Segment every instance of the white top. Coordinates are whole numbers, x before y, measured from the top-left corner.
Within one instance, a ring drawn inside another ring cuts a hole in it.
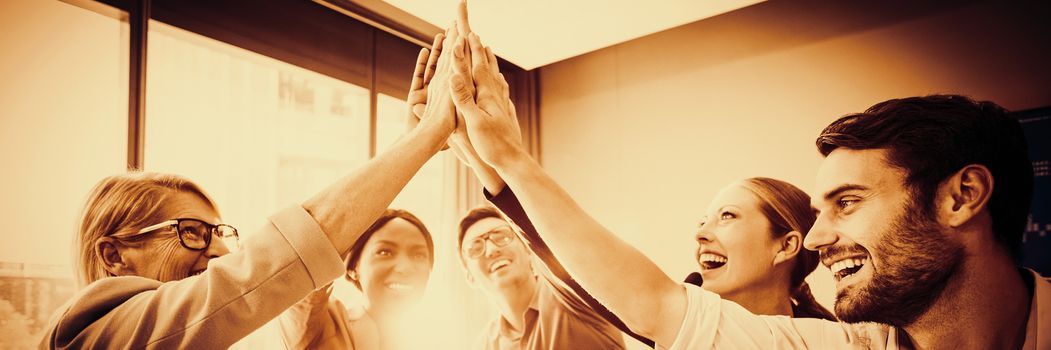
[[[852,324],[816,319],[755,315],[736,303],[722,299],[716,294],[695,286],[686,284],[687,305],[684,320],[674,341],[668,350],[725,348],[738,349],[901,349],[897,341],[900,330],[890,326],[872,323],[860,323]],[[1051,282],[1031,271],[1034,284],[1033,295],[1023,350],[1051,349]]]

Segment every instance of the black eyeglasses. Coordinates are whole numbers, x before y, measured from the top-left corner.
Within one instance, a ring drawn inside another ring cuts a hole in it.
[[[169,220],[143,228],[134,234],[126,235],[120,237],[129,237],[143,234],[166,228],[175,228],[181,243],[185,248],[193,250],[203,250],[208,248],[211,242],[213,235],[229,243],[232,241],[234,247],[239,244],[239,238],[237,229],[232,226],[225,224],[213,225],[198,219],[186,218],[179,218]]]
[[[496,247],[505,247],[512,241],[514,234],[509,226],[504,226],[479,236],[474,239],[468,244],[463,246],[463,255],[471,259],[475,259],[481,256],[485,250],[485,241],[491,241]]]

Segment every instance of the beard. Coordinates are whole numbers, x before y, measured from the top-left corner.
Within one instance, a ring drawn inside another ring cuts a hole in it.
[[[874,322],[903,327],[910,325],[929,309],[945,289],[951,277],[960,266],[963,256],[962,245],[946,239],[944,231],[913,197],[906,206],[904,213],[885,230],[878,235],[879,241],[875,247],[875,256],[879,256],[881,264],[877,270],[874,265],[871,279],[864,285],[848,287],[838,293],[835,305],[835,311],[840,320],[851,323],[862,322]],[[851,249],[865,250],[859,246]]]

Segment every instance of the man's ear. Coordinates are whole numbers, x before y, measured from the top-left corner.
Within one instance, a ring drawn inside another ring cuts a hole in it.
[[[990,171],[984,165],[972,164],[962,168],[944,181],[939,188],[935,201],[937,214],[939,221],[954,228],[965,225],[986,209],[994,187],[994,180]]]
[[[117,276],[134,275],[134,268],[124,259],[123,252],[127,247],[115,238],[109,237],[102,237],[95,243],[95,252],[96,256],[102,263],[104,268],[110,276]]]
[[[773,262],[776,265],[792,260],[799,252],[802,246],[803,236],[799,231],[792,231],[787,233],[779,239],[781,244],[781,248],[777,253]]]

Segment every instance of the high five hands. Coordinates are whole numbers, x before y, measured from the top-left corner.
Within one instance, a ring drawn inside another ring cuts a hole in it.
[[[450,79],[451,94],[457,109],[463,116],[467,133],[466,141],[462,148],[468,158],[477,158],[488,165],[498,169],[508,161],[527,154],[522,145],[521,135],[514,107],[509,98],[509,87],[504,77],[499,71],[498,62],[491,49],[482,44],[478,35],[470,30],[467,17],[466,3],[461,1],[459,5],[459,24],[460,36],[452,51],[452,69],[454,73]],[[470,159],[470,166],[478,165],[477,159]]]
[[[455,105],[455,129],[447,143],[459,159],[478,173],[484,184],[493,192],[504,186],[492,166],[504,164],[511,159],[527,155],[522,144],[521,135],[514,106],[509,97],[509,86],[500,72],[496,58],[491,49],[483,45],[478,35],[471,31],[468,20],[466,3],[462,0],[459,4],[459,18],[446,32],[436,35],[432,50],[422,49],[418,59],[408,99],[410,108],[409,123],[411,127],[420,120],[432,117],[450,118],[450,109]]]

